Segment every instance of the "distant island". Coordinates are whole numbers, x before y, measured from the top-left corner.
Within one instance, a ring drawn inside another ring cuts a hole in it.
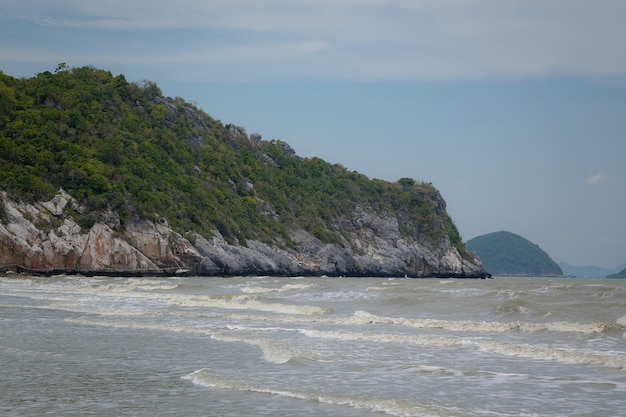
[[[576,266],[563,262],[558,262],[565,275],[580,278],[605,278],[609,277],[618,279],[623,272],[622,270],[626,269],[626,264],[619,265],[618,267],[610,269],[592,265],[580,266]]]
[[[478,258],[467,250],[438,190],[430,184],[406,177],[393,182],[374,179],[316,157],[302,158],[282,140],[263,140],[260,134],[248,134],[243,127],[218,121],[182,98],[165,97],[154,82],[129,83],[124,76],[91,67],[70,68],[62,62],[54,72],[46,71],[31,78],[15,78],[0,72],[0,271],[47,274],[74,273],[93,275],[287,275],[447,277],[479,278],[487,276]]]
[[[466,242],[467,249],[476,252],[482,261],[485,270],[494,275],[505,276],[563,276],[563,271],[539,246],[516,234],[505,231],[500,231],[476,237]]]
[[[606,277],[608,278],[626,278],[626,268],[624,268],[624,269],[614,274],[611,274]]]

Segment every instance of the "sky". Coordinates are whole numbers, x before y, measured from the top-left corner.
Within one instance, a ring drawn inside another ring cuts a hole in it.
[[[185,98],[224,123],[236,124],[267,139],[284,139],[303,157],[316,156],[375,178],[394,181],[405,176],[433,183],[447,201],[447,209],[464,240],[505,229],[535,242],[557,262],[613,268],[626,262],[626,24],[626,2],[622,0],[103,0],[0,0],[0,70],[15,77],[30,77],[44,71],[53,71],[61,61],[72,67],[90,65],[124,75],[128,81],[155,81],[166,96]]]

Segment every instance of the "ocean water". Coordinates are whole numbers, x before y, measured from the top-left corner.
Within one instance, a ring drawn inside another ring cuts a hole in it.
[[[497,278],[493,280],[239,277],[233,278],[209,278],[0,277],[0,416],[387,416],[626,416],[626,280],[519,278]]]

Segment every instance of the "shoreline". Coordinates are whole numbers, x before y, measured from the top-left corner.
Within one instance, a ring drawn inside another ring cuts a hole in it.
[[[299,275],[289,275],[277,274],[273,275],[265,273],[261,274],[230,274],[226,273],[212,274],[203,274],[191,269],[183,268],[164,268],[156,270],[130,270],[110,269],[84,270],[76,268],[55,268],[41,269],[30,268],[20,265],[4,265],[0,267],[0,272],[6,275],[10,275],[14,274],[19,275],[42,276],[48,277],[60,275],[94,277],[94,276],[113,277],[181,277],[194,276],[217,277],[256,276],[269,276],[284,277],[301,276]],[[416,276],[406,275],[403,277],[388,275],[365,275],[352,276],[340,275],[334,276],[326,274],[310,275],[312,277],[362,278],[400,278],[423,279],[435,278],[472,279],[493,279],[493,276],[486,272],[477,276],[475,275],[455,274],[435,273],[422,276]]]

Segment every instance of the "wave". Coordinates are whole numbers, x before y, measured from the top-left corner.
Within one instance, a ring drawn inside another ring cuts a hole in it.
[[[501,372],[482,370],[468,371],[462,372],[462,376],[483,380],[492,380],[491,384],[509,384],[516,381],[528,381],[539,386],[544,385],[550,387],[557,385],[563,387],[569,386],[584,391],[592,392],[618,390],[623,391],[626,387],[626,382],[620,382],[612,380],[599,378],[591,379],[579,376],[570,375],[566,376],[562,375],[555,376],[538,374]]]
[[[456,410],[439,407],[421,405],[406,401],[395,400],[337,396],[331,394],[306,392],[287,389],[275,388],[239,380],[205,368],[184,376],[182,378],[202,387],[272,395],[294,399],[314,402],[336,406],[341,406],[394,416],[407,417],[458,417],[469,416]]]
[[[612,390],[617,389],[624,390],[626,383],[619,383],[615,381],[598,379],[589,379],[577,376],[556,376],[514,372],[500,372],[481,369],[461,371],[457,369],[444,367],[418,364],[411,364],[392,367],[389,371],[410,374],[423,374],[437,376],[448,376],[460,378],[464,377],[470,378],[474,381],[488,382],[490,384],[508,384],[515,381],[529,381],[550,386],[557,384],[561,385],[575,385],[583,389],[590,387],[601,390]]]
[[[285,344],[272,340],[260,338],[243,338],[227,336],[219,334],[215,334],[211,336],[212,339],[224,342],[235,342],[248,344],[260,348],[262,352],[262,358],[268,362],[278,364],[284,364],[297,357],[301,356],[301,354]]]
[[[284,364],[295,358],[315,359],[311,353],[306,355],[283,343],[269,339],[259,338],[248,338],[228,336],[220,333],[221,328],[215,327],[207,328],[176,324],[148,323],[121,321],[92,320],[84,318],[68,318],[67,322],[84,325],[115,328],[177,332],[208,335],[214,340],[225,342],[233,342],[244,343],[261,348],[263,355],[263,359],[268,362],[278,364]],[[227,330],[259,330],[252,328],[240,328],[236,326],[227,326]],[[285,330],[283,329],[275,328],[271,330]]]
[[[377,286],[371,286],[366,288],[366,291],[384,291],[390,289],[389,287]]]
[[[309,337],[343,341],[362,341],[378,343],[410,344],[424,346],[450,346],[473,345],[483,351],[508,356],[522,357],[530,359],[554,361],[562,363],[601,366],[626,371],[626,357],[608,354],[602,354],[572,349],[555,348],[498,341],[492,341],[458,338],[448,338],[429,336],[413,336],[390,334],[359,333],[355,332],[310,330],[300,329],[300,333]]]
[[[42,356],[55,357],[63,357],[67,355],[65,353],[61,353],[49,351],[40,351],[27,349],[23,349],[11,347],[3,346],[5,345],[0,345],[0,353],[8,354],[14,356],[29,356],[38,357]]]
[[[298,329],[288,329],[273,327],[270,331],[295,331],[307,337],[330,340],[352,342],[391,343],[396,344],[443,347],[450,346],[476,346],[480,351],[507,356],[522,357],[530,359],[553,361],[561,363],[600,366],[626,371],[626,357],[615,353],[598,353],[575,349],[558,348],[534,345],[458,337],[443,337],[424,335],[413,335],[370,333],[334,330]],[[80,324],[119,328],[181,332],[209,335],[216,340],[231,342],[241,342],[259,347],[263,353],[263,359],[269,362],[280,364],[285,363],[297,357],[303,357],[302,353],[296,351],[291,347],[268,339],[258,338],[247,338],[225,335],[221,331],[224,327],[195,326],[176,324],[154,323],[145,323],[133,321],[122,321],[94,320],[83,318],[69,318],[65,321]],[[229,331],[266,331],[269,329],[228,326]],[[313,355],[309,354],[307,359],[315,359]]]
[[[298,329],[300,333],[308,337],[344,341],[364,341],[380,343],[412,344],[426,346],[457,346],[463,344],[463,339],[445,338],[430,336],[418,336],[414,335],[410,336],[405,335],[393,334],[363,333],[340,331],[314,330],[310,329]]]
[[[530,332],[550,331],[557,332],[596,333],[602,333],[615,327],[613,324],[600,322],[590,323],[557,322],[535,323],[517,321],[513,322],[461,321],[456,321],[433,319],[408,319],[400,317],[395,318],[375,315],[364,311],[358,311],[354,313],[353,325],[359,321],[363,324],[392,324],[418,328],[432,328],[453,331],[503,332],[515,331]]]
[[[281,287],[277,288],[264,287],[260,286],[247,286],[240,289],[243,293],[267,293],[269,292],[280,293],[288,291],[309,289],[317,286],[314,284],[286,284]]]
[[[599,322],[593,323],[557,322],[535,323],[515,321],[517,322],[461,321],[432,319],[409,319],[401,317],[389,317],[376,315],[365,311],[357,311],[351,316],[332,316],[326,315],[292,316],[288,315],[272,316],[237,314],[226,315],[223,317],[235,321],[247,322],[245,321],[284,323],[319,323],[343,326],[344,325],[360,326],[373,325],[392,325],[415,328],[438,329],[454,332],[488,332],[495,333],[518,332],[561,332],[591,334],[605,333],[622,327],[620,323],[615,324]]]
[[[332,312],[332,309],[319,307],[310,305],[304,305],[273,303],[267,303],[259,300],[255,297],[246,295],[228,294],[230,295],[192,296],[169,296],[168,301],[172,304],[183,306],[204,307],[210,307],[223,309],[252,310],[286,314],[311,315],[324,315]]]
[[[135,285],[127,286],[119,286],[112,284],[94,286],[86,283],[82,286],[72,288],[71,294],[59,291],[52,294],[42,293],[16,292],[6,295],[15,296],[21,296],[33,299],[77,304],[78,303],[91,303],[99,301],[104,297],[110,299],[117,298],[121,300],[147,300],[155,302],[161,305],[166,304],[187,307],[213,308],[229,310],[252,310],[284,314],[309,315],[324,315],[332,312],[332,308],[323,308],[312,305],[269,303],[260,300],[256,297],[246,294],[191,295],[140,291],[133,291],[139,287]]]
[[[101,307],[97,308],[91,307],[78,306],[74,304],[57,303],[38,307],[37,308],[68,312],[73,313],[95,315],[99,316],[126,317],[153,317],[162,316],[163,313],[144,308],[126,309],[121,309],[120,306],[110,306],[111,309],[105,309]]]
[[[423,373],[431,375],[441,375],[446,376],[461,377],[467,374],[465,372],[455,369],[436,366],[414,364],[409,365],[405,365],[394,367],[391,371],[398,372]]]
[[[474,343],[483,351],[509,356],[515,356],[538,360],[545,360],[554,361],[562,363],[601,366],[626,371],[626,357],[607,354],[602,354],[572,349],[554,348],[533,345],[517,344],[499,341],[480,341]]]
[[[83,318],[68,318],[64,321],[71,323],[101,327],[146,330],[166,331],[173,332],[178,332],[198,334],[211,335],[217,330],[212,328],[189,326],[177,324],[150,323],[119,321],[96,320]]]
[[[626,327],[626,316],[621,317],[614,323],[600,322],[586,323],[557,321],[553,322],[499,321],[483,321],[426,319],[382,316],[359,310],[355,311],[352,316],[331,316],[332,309],[309,305],[264,302],[256,297],[248,294],[196,295],[141,293],[122,294],[119,292],[94,295],[92,290],[80,291],[80,296],[59,294],[16,294],[33,299],[52,301],[50,305],[30,308],[42,308],[94,315],[109,316],[186,315],[180,311],[159,311],[161,305],[172,305],[187,307],[213,308],[223,310],[248,310],[281,314],[272,316],[236,314],[228,316],[235,320],[246,321],[261,321],[291,323],[321,323],[339,325],[393,325],[413,328],[434,329],[455,332],[490,332],[494,333],[517,332],[549,332],[595,334],[608,333],[616,330],[621,331]],[[103,296],[119,298],[114,304],[94,306]],[[129,299],[150,300],[156,304],[148,306],[144,303],[138,305],[127,303]]]

